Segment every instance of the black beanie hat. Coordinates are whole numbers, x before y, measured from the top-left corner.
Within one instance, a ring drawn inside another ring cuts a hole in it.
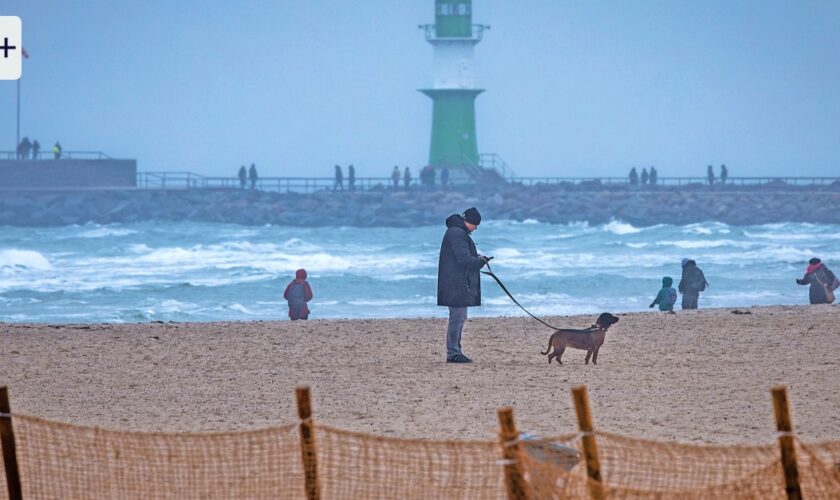
[[[465,221],[477,226],[481,221],[481,216],[479,212],[475,207],[471,207],[465,211],[462,215],[462,217]]]
[[[809,260],[809,264],[813,265],[821,263],[821,259],[815,257]]]

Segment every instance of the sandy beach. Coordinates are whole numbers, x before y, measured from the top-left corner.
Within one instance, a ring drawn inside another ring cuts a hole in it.
[[[674,315],[653,312],[621,314],[600,352],[599,365],[584,365],[584,351],[566,350],[563,366],[548,363],[543,355],[551,330],[528,318],[485,318],[468,320],[462,344],[474,364],[456,365],[444,363],[444,319],[340,320],[102,325],[0,325],[0,385],[9,385],[13,411],[56,420],[115,429],[154,431],[213,431],[256,428],[295,421],[294,387],[304,384],[312,387],[314,419],[334,427],[393,436],[438,439],[495,439],[497,407],[514,405],[519,428],[542,436],[576,431],[570,393],[572,384],[587,385],[597,428],[637,437],[700,443],[772,443],[774,428],[769,388],[782,382],[789,387],[796,430],[806,440],[840,439],[840,383],[837,376],[840,365],[840,310],[835,306],[779,306],[680,312]],[[579,329],[591,325],[594,316],[547,317],[549,324]]]

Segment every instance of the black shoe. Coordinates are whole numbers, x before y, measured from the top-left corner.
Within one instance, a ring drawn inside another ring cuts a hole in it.
[[[471,363],[472,361],[471,359],[462,354],[456,354],[456,355],[448,357],[447,359],[447,363]]]

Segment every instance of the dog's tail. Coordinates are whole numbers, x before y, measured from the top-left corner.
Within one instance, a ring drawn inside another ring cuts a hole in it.
[[[552,341],[552,340],[554,336],[553,334],[549,339],[548,346],[547,350],[545,352],[541,352],[542,355],[546,355],[551,351]]]

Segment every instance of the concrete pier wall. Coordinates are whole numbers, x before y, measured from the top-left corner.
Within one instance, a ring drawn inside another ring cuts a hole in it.
[[[61,159],[59,160],[0,160],[0,188],[65,188],[136,187],[137,170],[136,160],[102,159]]]

